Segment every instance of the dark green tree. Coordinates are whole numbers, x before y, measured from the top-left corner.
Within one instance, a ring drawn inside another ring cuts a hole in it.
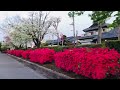
[[[101,44],[102,28],[102,26],[106,21],[110,16],[111,18],[111,14],[114,12],[112,11],[92,11],[92,14],[88,15],[92,18],[90,19],[93,20],[93,23],[97,23],[98,25],[98,43]]]

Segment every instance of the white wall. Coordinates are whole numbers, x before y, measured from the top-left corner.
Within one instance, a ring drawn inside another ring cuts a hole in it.
[[[82,45],[87,44],[91,44],[92,39],[86,39],[84,40],[80,40],[80,42]]]

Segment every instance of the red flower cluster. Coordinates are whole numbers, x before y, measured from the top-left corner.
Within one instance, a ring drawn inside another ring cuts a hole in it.
[[[43,64],[47,62],[51,62],[55,59],[53,58],[54,56],[55,51],[51,49],[45,48],[42,49],[38,49],[31,51],[29,56],[30,60],[30,61],[35,62],[39,62],[37,63]]]
[[[54,57],[55,63],[58,68],[61,68],[67,71],[71,71],[76,73],[77,74],[82,75],[89,78],[97,79],[101,79],[106,78],[107,75],[117,75],[115,74],[119,73],[120,64],[119,63],[120,58],[120,54],[116,51],[113,49],[109,50],[111,49],[105,48],[81,48],[77,49],[72,49],[64,50],[63,52],[59,52],[54,55]]]
[[[22,53],[22,57],[25,59],[29,59],[30,52],[33,50],[28,49],[30,50],[26,50]]]
[[[25,59],[30,59],[31,62],[39,62],[37,63],[43,64],[47,62],[52,62],[54,60],[54,56],[55,52],[53,49],[43,48],[43,49],[29,50],[24,50],[26,51],[22,50],[10,50],[6,52],[12,55],[14,55],[18,57],[22,57],[21,56]]]
[[[42,64],[49,62],[53,62],[51,61],[55,60],[55,65],[59,68],[63,69],[67,71],[71,71],[79,75],[82,75],[89,78],[96,79],[103,79],[107,77],[107,75],[115,75],[120,73],[120,55],[116,50],[107,48],[81,48],[67,49],[62,52],[56,52],[52,49],[44,48],[43,49],[27,50],[10,50],[6,52],[13,55],[14,55],[18,57],[22,57],[21,56],[26,59],[30,59],[31,62],[36,62]]]
[[[14,55],[18,57],[21,57],[23,52],[25,51],[23,50],[10,50],[6,52],[12,55]]]

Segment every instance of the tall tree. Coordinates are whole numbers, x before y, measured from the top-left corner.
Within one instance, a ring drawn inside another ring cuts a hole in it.
[[[48,20],[49,12],[44,13],[43,11],[38,11],[40,12],[34,12],[36,13],[32,12],[31,18],[28,19],[31,21],[32,29],[29,33],[30,36],[31,34],[34,43],[36,47],[37,45],[38,49],[41,45],[41,41],[45,38],[44,37],[48,32],[49,28],[52,26],[52,22],[50,18]]]
[[[98,43],[101,44],[102,30],[102,26],[106,21],[110,16],[111,18],[111,14],[114,12],[110,11],[92,11],[92,14],[88,15],[92,18],[90,19],[93,20],[93,23],[97,23],[98,25]]]
[[[68,14],[69,17],[72,18],[73,22],[72,24],[73,26],[73,31],[74,41],[74,46],[75,44],[76,38],[75,35],[75,31],[76,33],[75,28],[75,17],[76,15],[79,16],[83,14],[85,12],[83,11],[70,11]]]
[[[50,16],[49,18],[49,14],[50,12],[37,11],[35,12],[30,12],[29,16],[26,18],[21,18],[15,17],[17,18],[13,17],[8,20],[8,18],[3,26],[2,24],[1,30],[2,28],[4,32],[4,30],[5,30],[10,32],[15,30],[18,31],[23,34],[23,33],[31,37],[35,45],[35,46],[39,48],[41,45],[41,43],[44,38],[46,34],[48,34],[49,29],[52,25],[53,21],[52,20]]]

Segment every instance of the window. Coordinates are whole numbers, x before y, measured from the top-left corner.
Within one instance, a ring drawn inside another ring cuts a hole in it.
[[[89,32],[91,33],[92,36],[93,34],[93,32]]]
[[[103,32],[105,32],[105,29],[103,29]]]

